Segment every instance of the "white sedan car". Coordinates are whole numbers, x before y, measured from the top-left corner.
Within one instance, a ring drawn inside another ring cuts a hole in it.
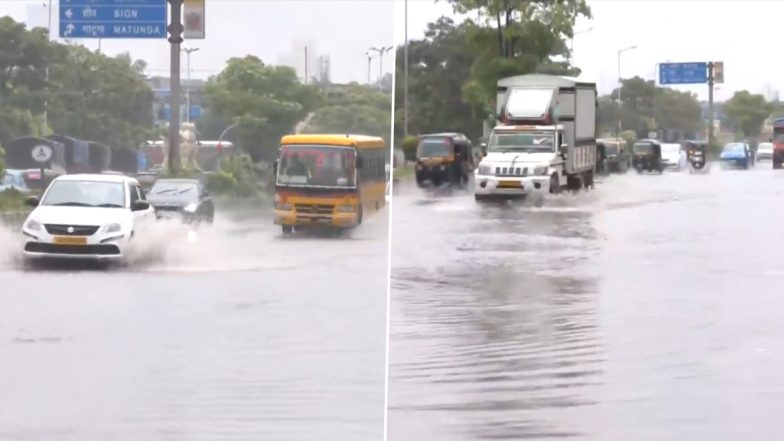
[[[769,142],[763,142],[758,145],[756,153],[755,161],[766,160],[772,160],[774,148],[773,143]]]
[[[680,144],[674,143],[661,143],[661,149],[662,159],[665,165],[669,169],[673,169],[677,171],[680,171],[686,168],[687,164],[687,157],[686,153],[682,148]]]
[[[155,221],[155,213],[139,184],[134,178],[124,176],[77,174],[61,176],[52,181],[40,199],[33,197],[28,200],[29,204],[35,207],[23,225],[22,232],[26,238],[23,251],[25,258],[67,258],[111,260],[122,259],[126,248],[136,231]]]

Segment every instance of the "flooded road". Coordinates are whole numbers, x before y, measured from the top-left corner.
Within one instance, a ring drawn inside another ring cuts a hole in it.
[[[784,335],[781,250],[784,245],[776,220],[784,218],[784,173],[775,173],[766,162],[751,171],[720,171],[716,166],[708,176],[671,173],[660,176],[617,175],[604,179],[592,193],[559,196],[541,208],[478,207],[470,194],[434,197],[404,184],[394,187],[389,400],[389,439],[465,440],[488,439],[665,440],[690,439],[733,440],[779,440],[778,419],[784,409],[783,353],[780,348]]]
[[[388,215],[386,211],[367,218],[365,224],[345,238],[294,237],[283,239],[269,212],[249,213],[241,219],[216,218],[215,226],[196,233],[196,240],[189,243],[181,228],[163,227],[128,268],[104,270],[47,269],[26,272],[6,254],[0,280],[0,441],[164,440],[379,440],[383,438],[386,319]],[[1,239],[4,251],[11,248],[16,236],[4,230]]]

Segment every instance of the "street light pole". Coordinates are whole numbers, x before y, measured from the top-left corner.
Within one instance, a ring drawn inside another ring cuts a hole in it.
[[[45,88],[43,120],[44,126],[46,128],[48,128],[48,109],[49,75],[49,68],[48,63],[45,69]],[[48,10],[48,15],[47,36],[50,43],[52,40],[51,32],[52,28],[52,0],[48,0],[48,4],[43,4]]]
[[[404,133],[404,141],[408,136],[408,61],[408,50],[407,21],[408,17],[407,10],[407,0],[404,0],[404,36],[405,40],[404,53],[404,107],[403,111]]]
[[[624,52],[638,48],[636,44],[632,46],[626,47],[618,50],[618,60],[617,64],[619,85],[618,102],[619,113],[618,126],[619,133],[623,130],[622,123],[622,95],[623,81],[621,75],[621,56]]]
[[[366,54],[368,58],[368,62],[367,81],[368,85],[372,84],[371,83],[371,68],[372,54],[371,56],[370,52],[366,52]]]
[[[182,34],[183,30],[182,21],[182,12],[183,0],[168,0],[170,4],[170,22],[168,28],[169,36],[168,40],[171,44],[170,57],[170,104],[171,112],[168,137],[169,147],[169,169],[172,174],[176,174],[180,170],[181,166],[179,146],[180,138],[180,97],[181,89],[180,78],[181,44],[183,41]]]
[[[379,56],[379,79],[380,81],[383,76],[383,56],[386,52],[391,50],[393,48],[391,46],[387,47],[377,48],[373,47],[369,49],[372,51],[378,52]]]
[[[184,48],[183,50],[187,55],[187,67],[186,65],[187,73],[186,96],[186,121],[190,123],[191,107],[191,71],[190,56],[192,52],[200,51],[200,48]]]

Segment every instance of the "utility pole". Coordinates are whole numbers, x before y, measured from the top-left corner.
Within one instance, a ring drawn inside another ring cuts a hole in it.
[[[184,48],[183,51],[186,52],[187,58],[186,68],[187,70],[186,95],[186,121],[189,122],[191,121],[191,66],[190,62],[191,58],[191,53],[195,52],[200,50],[200,48]]]
[[[44,104],[43,119],[44,127],[48,129],[48,109],[49,87],[49,68],[48,63],[45,69],[45,89]],[[48,5],[46,5],[48,10],[48,28],[47,37],[49,42],[53,41],[51,33],[52,29],[52,0],[48,0]]]
[[[372,55],[368,52],[366,52],[366,54],[368,58],[368,62],[367,81],[368,85],[372,84],[371,83],[371,69]]]
[[[617,64],[619,85],[618,102],[619,115],[618,120],[618,133],[623,132],[622,121],[622,96],[623,80],[621,74],[621,56],[624,52],[635,49],[638,46],[634,45],[618,50],[618,62]]]
[[[183,42],[182,34],[183,30],[182,21],[182,12],[183,0],[168,0],[171,7],[171,19],[168,28],[169,36],[168,40],[171,44],[170,59],[170,102],[171,114],[169,128],[169,169],[172,174],[177,173],[181,166],[179,146],[180,138],[180,95],[181,91],[180,74],[181,43]]]
[[[405,40],[404,53],[404,107],[403,111],[404,133],[404,141],[408,136],[408,61],[408,50],[407,21],[408,17],[407,10],[407,0],[404,0],[404,36]]]
[[[713,143],[714,137],[714,68],[714,62],[708,62],[708,76],[709,98],[708,103],[709,107],[708,138],[708,144],[710,147]]]

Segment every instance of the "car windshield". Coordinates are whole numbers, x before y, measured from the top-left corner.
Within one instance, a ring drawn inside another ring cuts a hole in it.
[[[425,138],[419,144],[417,150],[417,158],[434,157],[446,157],[452,155],[452,146],[448,138]]]
[[[745,145],[741,143],[731,143],[726,145],[725,144],[723,151],[726,152],[732,152],[741,153],[745,152]]]
[[[488,148],[489,152],[554,152],[554,133],[545,131],[533,131],[531,132],[501,133],[493,133],[490,137],[490,142]]]
[[[119,182],[82,181],[70,180],[61,180],[53,182],[47,191],[40,205],[49,206],[71,206],[92,207],[125,208],[125,193],[124,184]]]
[[[611,144],[609,145],[605,145],[605,153],[608,155],[618,155],[620,150],[618,146],[616,145]]]
[[[153,197],[164,197],[168,199],[194,200],[198,198],[198,185],[194,183],[189,183],[166,181],[157,181],[153,186],[149,192],[149,196]]]
[[[7,172],[4,176],[0,185],[5,186],[13,186],[22,187],[23,185],[21,176],[12,174]]]
[[[652,153],[653,153],[653,145],[650,143],[644,142],[646,143],[636,143],[633,148],[635,153],[647,154]]]
[[[662,147],[662,153],[671,155],[680,153],[681,148],[679,144],[663,144]]]
[[[769,143],[760,143],[758,147],[758,151],[760,150],[765,151],[769,151],[773,150],[773,144]]]
[[[349,147],[321,146],[285,146],[281,147],[276,184],[281,185],[352,188],[356,186],[356,172],[355,165],[356,153],[354,149]]]

